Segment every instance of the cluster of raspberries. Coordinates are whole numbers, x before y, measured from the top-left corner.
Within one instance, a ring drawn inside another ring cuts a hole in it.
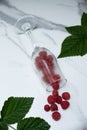
[[[61,117],[61,115],[58,109],[58,108],[60,104],[61,108],[65,110],[66,109],[70,106],[69,99],[70,99],[70,95],[69,92],[63,92],[62,95],[59,95],[59,85],[61,80],[61,76],[54,71],[55,69],[55,65],[53,55],[49,54],[47,51],[43,50],[44,51],[40,51],[38,55],[36,56],[35,61],[35,65],[39,72],[40,71],[41,71],[43,75],[42,78],[42,80],[46,83],[51,85],[52,89],[52,94],[47,97],[47,102],[48,102],[45,106],[44,104],[44,109],[46,112],[51,111],[52,113],[52,118],[56,121],[60,119]]]

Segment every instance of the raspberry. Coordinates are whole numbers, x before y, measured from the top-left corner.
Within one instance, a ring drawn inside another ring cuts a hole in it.
[[[50,104],[54,104],[55,102],[55,100],[53,96],[51,95],[49,95],[47,99],[48,103]]]
[[[50,109],[51,111],[55,111],[58,110],[58,106],[55,104],[51,104]]]
[[[59,96],[54,96],[55,103],[56,101],[57,103],[58,97]]]
[[[44,110],[48,112],[50,109],[50,107],[47,103],[44,107]]]
[[[53,77],[55,73],[54,71],[55,70],[50,68],[50,70],[52,77]]]
[[[57,90],[53,90],[52,93],[53,96],[56,97],[58,96],[58,91]]]
[[[62,100],[62,97],[60,96],[58,96],[56,100],[57,103],[60,104],[61,104]]]
[[[58,112],[53,112],[52,114],[52,118],[56,121],[57,121],[61,118],[61,114]]]
[[[53,79],[52,75],[49,68],[43,68],[42,71],[44,75],[43,78],[44,81],[51,84]]]
[[[58,82],[54,82],[53,84],[52,82],[52,86],[54,90],[58,90],[59,88],[59,83]]]
[[[54,90],[53,89],[52,94],[54,98],[55,102],[57,102],[58,95],[58,91],[57,90]]]
[[[50,78],[48,76],[44,76],[43,78],[43,82],[44,81],[49,84],[51,83]]]
[[[50,61],[50,62],[47,61],[48,66],[52,69],[54,68],[54,63]]]
[[[36,57],[35,60],[35,64],[37,69],[41,69],[42,65],[41,67],[41,58],[40,57]]]
[[[43,74],[46,76],[52,77],[50,78],[52,79],[53,78],[50,70],[48,67],[49,66],[44,66],[42,69]]]
[[[44,59],[46,59],[47,55],[47,52],[45,51],[40,51],[39,54],[40,57]]]
[[[46,59],[46,61],[51,62],[53,61],[53,56],[52,55],[48,55]]]
[[[44,75],[48,75],[48,72],[46,67],[44,67],[43,66],[42,71]]]
[[[62,98],[66,100],[69,100],[70,98],[70,94],[68,92],[64,92],[63,94],[62,92]]]
[[[67,109],[69,107],[70,103],[67,101],[62,101],[61,104],[62,109]]]
[[[60,81],[60,79],[61,79],[59,74],[55,74],[53,77],[55,81]]]

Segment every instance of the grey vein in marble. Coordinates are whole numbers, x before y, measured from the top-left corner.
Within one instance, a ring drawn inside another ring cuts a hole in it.
[[[82,15],[83,12],[87,13],[87,0],[82,0],[84,1],[78,2],[79,13]]]
[[[50,30],[55,30],[66,31],[65,28],[66,25],[59,24],[52,22],[40,17],[30,14],[26,14],[20,10],[18,9],[14,6],[10,4],[7,0],[3,0],[3,1],[1,0],[0,3],[4,5],[2,9],[1,7],[0,14],[1,19],[2,19],[9,23],[10,24],[14,25],[18,19],[19,18],[23,17],[22,16],[26,16],[26,18],[24,17],[24,21],[21,22],[29,22],[31,26],[31,28],[42,28]],[[87,2],[86,0],[82,1],[77,0],[79,1],[77,1],[78,9],[78,10],[81,16],[82,13],[87,11]],[[74,6],[63,4],[58,4],[59,7],[59,5],[63,6],[67,6],[71,8],[75,8]],[[13,15],[14,13],[16,17],[13,17]],[[20,30],[20,25],[19,28]],[[9,8],[8,6],[9,4]],[[12,12],[12,16],[11,14]]]
[[[46,20],[43,18],[30,14],[26,14],[15,7],[14,8],[11,4],[10,7],[8,7],[5,5],[3,6],[1,6],[0,13],[0,18],[4,20],[10,24],[14,25],[18,19],[18,18],[22,18],[24,15],[24,21],[21,22],[26,22],[30,23],[32,29],[33,27],[34,29],[37,28],[42,28],[50,30],[56,30],[67,31],[65,29],[65,25],[59,24],[57,24],[53,22]],[[13,15],[14,13],[14,17]]]
[[[0,0],[1,5],[2,4],[9,5],[9,1],[7,0]]]

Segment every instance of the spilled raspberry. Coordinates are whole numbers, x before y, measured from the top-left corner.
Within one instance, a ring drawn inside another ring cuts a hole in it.
[[[67,101],[62,101],[61,104],[62,109],[67,109],[69,107],[70,103]]]
[[[56,100],[57,103],[60,104],[61,104],[62,100],[62,97],[60,96],[58,96]]]
[[[52,82],[52,87],[54,90],[58,90],[59,88],[59,83],[58,82],[54,82],[53,84]]]
[[[52,118],[56,121],[57,121],[61,118],[61,114],[58,112],[53,112],[52,114]]]
[[[50,109],[52,111],[57,111],[58,110],[58,106],[55,104],[51,104]]]
[[[66,100],[69,100],[70,99],[70,95],[69,92],[66,92],[62,93],[62,98]]]
[[[58,91],[54,89],[52,92],[52,95],[56,97],[58,97],[59,93],[58,95]]]
[[[48,103],[50,104],[54,104],[55,102],[55,100],[53,96],[51,95],[49,95],[47,99]]]
[[[47,103],[45,106],[44,104],[44,109],[46,112],[50,111],[50,107]]]

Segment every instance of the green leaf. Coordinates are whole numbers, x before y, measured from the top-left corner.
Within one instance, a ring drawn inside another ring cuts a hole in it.
[[[83,13],[81,20],[81,25],[83,26],[87,26],[87,13]]]
[[[6,124],[2,122],[0,122],[0,130],[8,130],[8,128],[7,124]]]
[[[22,120],[18,123],[17,130],[49,130],[50,129],[50,125],[44,120],[38,117],[34,118],[35,117],[29,117],[31,118],[26,118]]]
[[[58,58],[64,57],[71,56],[81,55],[82,56],[87,53],[87,38],[83,38],[76,36],[70,36],[68,37],[63,41],[60,55],[59,54]]]
[[[87,27],[83,26],[73,26],[69,27],[66,27],[66,29],[70,34],[82,37],[87,37]]]
[[[31,107],[31,106],[33,102],[33,98],[23,97],[10,97],[10,99],[9,97],[7,101],[5,101],[5,102],[1,112],[1,119],[2,121],[7,123],[8,124],[13,124],[19,121],[24,117]]]

